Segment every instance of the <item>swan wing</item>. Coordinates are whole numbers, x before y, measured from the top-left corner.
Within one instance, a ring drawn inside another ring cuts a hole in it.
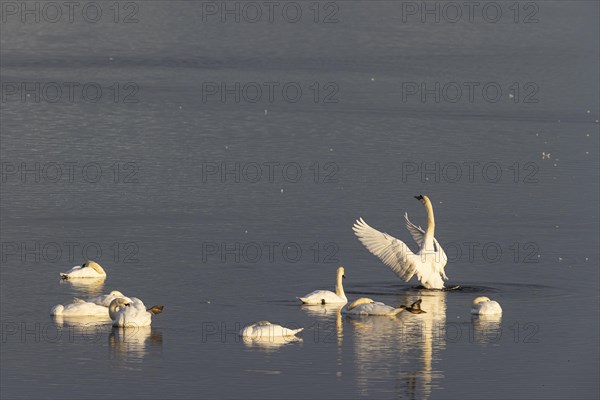
[[[405,243],[385,233],[379,231],[371,227],[361,218],[354,224],[353,229],[356,235],[366,248],[383,262],[390,267],[392,271],[405,281],[409,281],[416,272],[420,264],[419,257],[412,252]]]
[[[425,233],[425,231],[419,226],[417,226],[411,222],[408,218],[408,216],[406,212],[404,215],[406,227],[413,239],[418,245],[420,247],[421,247],[424,239]]]

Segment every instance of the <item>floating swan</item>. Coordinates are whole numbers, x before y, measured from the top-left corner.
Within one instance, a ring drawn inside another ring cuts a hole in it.
[[[147,326],[151,325],[151,317],[162,312],[165,306],[160,305],[156,305],[148,309],[140,299],[134,297],[130,298],[119,297],[111,301],[108,310],[113,326],[124,327],[132,327]]]
[[[302,297],[297,298],[302,301],[302,303],[311,305],[324,304],[347,304],[347,298],[344,292],[342,281],[343,278],[346,278],[344,272],[345,271],[343,266],[340,266],[337,270],[336,291],[335,293],[331,291],[325,290],[317,290],[307,294]]]
[[[289,336],[293,336],[303,331],[305,328],[293,329],[286,328],[276,324],[273,324],[267,321],[261,321],[250,325],[249,325],[242,329],[239,333],[240,336],[253,338],[258,339],[262,338],[267,339],[275,337]]]
[[[359,298],[342,309],[342,313],[350,315],[363,315],[386,316],[394,316],[403,311],[408,311],[414,314],[426,313],[420,309],[421,299],[418,300],[409,306],[402,305],[398,308],[395,308],[380,302],[376,302],[369,298]]]
[[[87,302],[83,300],[75,299],[76,300],[72,303],[64,305],[60,304],[54,306],[51,310],[51,315],[58,316],[74,317],[83,316],[98,316],[109,317],[109,310],[108,308],[91,302]]]
[[[447,256],[434,236],[435,225],[432,204],[427,196],[420,195],[415,197],[425,205],[428,217],[428,223],[426,231],[410,222],[405,212],[405,219],[406,227],[420,248],[416,254],[411,251],[405,243],[385,233],[379,231],[371,227],[361,218],[357,220],[352,228],[359,239],[368,250],[379,258],[387,265],[402,279],[407,282],[412,278],[415,273],[423,286],[428,289],[444,289],[443,279],[448,279],[444,271],[447,260]]]
[[[93,278],[106,277],[106,273],[102,267],[97,263],[93,261],[89,260],[81,266],[76,266],[64,273],[61,272],[60,275],[63,279],[86,278]]]
[[[499,303],[495,301],[491,300],[487,297],[483,296],[479,296],[473,300],[472,305],[471,314],[482,315],[502,314],[502,309]]]
[[[85,301],[89,302],[106,307],[109,307],[110,303],[116,298],[121,297],[126,297],[119,291],[114,290],[116,291],[111,291],[109,294],[97,296],[86,300]]]

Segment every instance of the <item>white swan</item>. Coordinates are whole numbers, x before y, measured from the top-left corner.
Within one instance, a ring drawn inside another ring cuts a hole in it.
[[[424,313],[426,312],[420,309],[421,299],[418,300],[410,306],[401,305],[399,308],[395,308],[380,302],[376,302],[369,298],[359,298],[342,309],[342,314],[353,315],[362,315],[385,316],[394,316],[403,311],[407,311],[416,314]]]
[[[109,317],[109,308],[90,302],[82,301],[84,300],[74,299],[76,300],[72,303],[64,305],[60,304],[54,306],[51,310],[51,315],[56,316],[76,317],[83,316],[96,316]]]
[[[407,282],[412,278],[415,273],[423,286],[428,289],[444,289],[443,279],[448,279],[444,271],[447,260],[447,256],[434,236],[435,224],[432,204],[427,196],[414,196],[423,203],[426,208],[428,217],[427,231],[425,231],[411,223],[405,213],[405,220],[406,226],[413,238],[419,246],[419,250],[416,254],[411,251],[405,243],[385,233],[379,231],[371,227],[361,218],[354,224],[353,229],[358,238],[368,250],[379,258],[387,265],[402,279]]]
[[[112,325],[116,327],[132,327],[147,326],[151,325],[151,316],[162,312],[164,308],[162,305],[156,305],[148,309],[140,299],[133,297],[129,299],[120,297],[112,300],[108,308],[109,315],[112,321]]]
[[[360,298],[345,306],[341,311],[342,314],[353,315],[364,315],[387,316],[394,316],[400,312],[404,311],[404,308],[395,308],[380,302],[376,302],[369,298]]]
[[[336,289],[335,293],[331,291],[325,290],[317,290],[307,294],[302,297],[296,297],[303,302],[302,303],[310,305],[325,304],[347,304],[347,298],[344,292],[342,281],[343,278],[346,278],[344,273],[345,271],[343,266],[340,266],[337,270]]]
[[[86,278],[93,278],[106,277],[106,273],[102,267],[97,263],[93,261],[89,260],[81,266],[76,266],[66,272],[61,272],[60,275],[63,279]]]
[[[84,301],[88,302],[103,306],[108,308],[111,302],[116,298],[123,297],[127,297],[124,295],[119,291],[114,290],[116,291],[111,291],[109,294],[93,297],[86,300]]]
[[[487,315],[500,314],[502,313],[502,309],[499,303],[495,301],[491,300],[487,297],[481,296],[474,299],[472,303],[471,314],[480,315]]]
[[[293,336],[303,331],[304,328],[295,329],[291,329],[275,324],[273,324],[267,321],[261,321],[256,323],[249,325],[242,329],[239,333],[240,336],[246,337],[250,337],[256,339],[267,339],[276,337],[289,336]]]

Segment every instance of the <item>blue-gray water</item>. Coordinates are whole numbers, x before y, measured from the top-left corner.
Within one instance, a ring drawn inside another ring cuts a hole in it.
[[[95,2],[82,14],[85,3],[58,19],[45,2],[3,2],[1,37],[2,94],[1,137],[2,179],[1,206],[1,392],[3,398],[200,398],[599,398],[598,298],[599,7],[595,1],[494,2],[483,19],[480,7],[469,22],[466,7],[460,21],[440,2],[440,23],[420,19],[420,2],[365,1],[299,2],[275,8],[272,23],[265,5],[259,22],[245,2],[227,4],[241,15],[220,17],[221,3],[182,1],[122,2]],[[401,282],[354,238],[351,227],[356,217],[409,243],[411,239],[402,222],[405,210],[416,224],[426,224],[424,209],[412,196],[429,194],[436,210],[436,235],[451,259],[446,268],[450,286],[461,285],[461,291],[419,291],[416,281]],[[149,329],[125,333],[105,325],[84,327],[48,316],[51,305],[115,289],[166,308]],[[396,306],[421,298],[427,314],[357,320],[338,316],[335,310],[301,307],[294,298],[318,288],[333,289],[335,268],[344,264],[348,298],[367,296]],[[283,345],[260,346],[242,342],[235,332],[244,324],[261,320],[306,328],[299,341]],[[104,284],[83,287],[60,283],[58,273],[88,258],[95,258],[109,273]],[[481,294],[499,301],[504,310],[501,320],[471,319],[470,301]],[[35,14],[20,14],[25,3]],[[503,14],[492,23],[498,6]],[[103,94],[94,102],[99,84]]]

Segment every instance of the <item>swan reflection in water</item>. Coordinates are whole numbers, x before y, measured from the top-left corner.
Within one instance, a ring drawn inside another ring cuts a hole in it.
[[[314,337],[315,342],[324,341],[330,342],[333,337],[335,337],[340,351],[343,343],[343,328],[341,311],[345,304],[331,304],[329,305],[325,305],[303,306],[301,307],[308,315],[317,319],[317,325],[315,326]],[[334,325],[335,327],[335,331],[333,331],[329,328]]]
[[[89,342],[98,340],[103,334],[107,334],[110,330],[110,325],[111,319],[107,316],[70,316],[54,315],[52,317],[55,324],[65,332],[68,332],[68,336],[62,336],[70,338],[68,339],[74,341],[80,340]]]
[[[140,326],[138,327],[113,327],[108,338],[109,347],[113,358],[122,361],[141,361],[147,354],[153,350],[161,351],[163,339],[162,332],[149,326]]]
[[[77,294],[85,298],[98,296],[98,295],[102,294],[104,286],[105,281],[105,277],[100,277],[98,278],[74,279],[61,279],[60,282],[61,285],[65,285],[74,289]]]
[[[473,337],[475,342],[479,344],[486,345],[500,342],[501,334],[502,334],[501,325],[502,314],[493,314],[489,315],[474,315],[470,318],[473,325]]]
[[[354,327],[354,346],[358,388],[361,395],[369,396],[382,390],[382,381],[395,381],[392,390],[399,391],[398,397],[407,398],[428,398],[443,376],[442,372],[434,370],[435,362],[440,360],[440,353],[445,347],[444,335],[442,331],[446,320],[446,292],[436,290],[417,290],[402,294],[393,305],[397,307],[401,304],[410,304],[418,298],[422,299],[421,307],[426,313],[414,315],[408,312],[402,312],[395,317],[381,316],[348,317],[347,321]]]
[[[247,336],[241,338],[247,348],[254,348],[268,352],[274,351],[278,350],[284,346],[290,344],[300,344],[304,341],[302,338],[295,336],[283,336],[253,337],[245,337]]]

